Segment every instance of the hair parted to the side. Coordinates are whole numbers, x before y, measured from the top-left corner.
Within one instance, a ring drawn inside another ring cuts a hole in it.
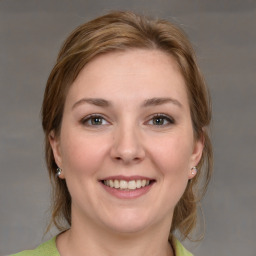
[[[78,27],[72,33],[67,39],[61,49],[58,56],[57,61],[47,81],[42,108],[42,124],[45,135],[45,152],[47,165],[53,189],[52,208],[52,218],[50,224],[54,224],[59,230],[66,230],[71,224],[71,197],[67,188],[65,180],[57,178],[55,174],[57,167],[49,141],[50,132],[53,131],[57,137],[61,128],[62,118],[66,95],[70,87],[84,66],[96,56],[113,51],[122,51],[139,48],[146,49],[159,50],[173,57],[176,61],[185,80],[194,132],[195,139],[204,138],[204,148],[202,158],[197,166],[198,170],[196,177],[189,181],[186,189],[182,197],[175,208],[170,235],[177,229],[185,239],[189,235],[196,224],[197,216],[197,204],[205,193],[212,171],[212,153],[211,142],[208,133],[208,128],[211,118],[211,107],[206,85],[197,65],[195,55],[190,43],[182,30],[171,23],[165,20],[147,18],[130,12],[122,12],[116,11],[93,20]]]

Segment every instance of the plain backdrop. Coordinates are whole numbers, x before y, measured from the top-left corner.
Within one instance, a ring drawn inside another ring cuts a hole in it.
[[[40,121],[40,110],[45,84],[62,42],[76,26],[111,10],[133,10],[144,14],[168,19],[178,24],[186,31],[196,50],[199,62],[211,92],[213,108],[213,118],[212,135],[215,157],[214,176],[203,204],[206,223],[205,239],[200,243],[186,242],[186,246],[197,256],[238,256],[243,255],[256,256],[256,167],[256,25],[256,0],[250,0],[109,0],[40,0],[0,0],[0,176],[0,256],[34,247],[55,234],[54,230],[43,238],[48,216],[50,189],[43,153],[43,134]]]

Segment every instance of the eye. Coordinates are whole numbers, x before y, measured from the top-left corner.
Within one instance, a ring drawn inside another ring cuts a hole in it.
[[[163,114],[156,114],[158,115],[154,115],[148,122],[149,125],[160,126],[166,126],[172,124],[174,124],[175,123],[173,118]]]
[[[100,126],[109,124],[109,122],[104,119],[105,118],[100,115],[95,114],[91,115],[90,115],[82,119],[81,122],[83,125],[90,126]]]

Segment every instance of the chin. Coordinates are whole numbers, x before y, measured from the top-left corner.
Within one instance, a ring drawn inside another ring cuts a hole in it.
[[[112,217],[111,221],[106,221],[105,219],[105,225],[110,229],[113,231],[124,235],[127,234],[127,235],[142,232],[147,229],[152,225],[152,221],[149,220],[149,216],[143,216],[140,214],[122,213],[124,214],[116,215],[112,215],[115,216],[119,216],[114,218],[114,223]]]
[[[147,229],[147,226],[149,225],[144,225],[141,223],[129,223],[121,225],[120,226],[120,222],[119,225],[114,225],[110,227],[113,232],[123,235],[128,235],[142,232]]]

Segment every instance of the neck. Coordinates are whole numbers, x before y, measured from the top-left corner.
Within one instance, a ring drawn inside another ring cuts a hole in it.
[[[73,220],[71,228],[57,238],[57,246],[61,256],[75,255],[80,256],[84,255],[113,256],[131,256],[129,255],[138,256],[145,255],[150,256],[157,255],[170,256],[174,255],[172,248],[168,241],[169,233],[169,225],[165,222],[166,226],[159,228],[159,225],[150,228],[150,230],[146,230],[130,233],[123,233],[107,230],[101,227],[93,225],[90,221],[83,225],[81,222]]]

